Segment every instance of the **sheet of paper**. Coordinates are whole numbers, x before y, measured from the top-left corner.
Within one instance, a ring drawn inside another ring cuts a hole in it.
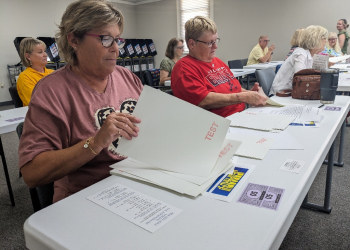
[[[304,121],[309,121],[320,122],[322,117],[321,116],[322,109],[314,107],[306,106],[304,106],[302,112],[302,113],[298,119]]]
[[[253,130],[240,128],[236,128],[230,127],[229,131],[233,134],[252,135],[258,136],[266,138],[271,138],[275,139],[274,143],[271,145],[270,150],[303,150],[304,148],[297,140],[286,131],[282,131],[279,133],[274,133],[262,131]]]
[[[313,62],[312,69],[320,70],[328,68],[328,66],[329,56],[325,55],[323,55],[315,54],[313,57]]]
[[[262,136],[251,135],[239,134],[235,134],[229,133],[226,137],[227,139],[236,140],[242,141],[242,143],[235,153],[236,156],[240,156],[250,158],[262,160],[273,144],[275,140],[275,139]]]
[[[335,63],[340,62],[349,58],[350,58],[350,55],[344,55],[346,56],[333,57],[329,57],[329,62],[333,62]]]
[[[216,180],[206,191],[201,194],[204,196],[209,197],[215,199],[222,200],[227,202],[231,202],[233,198],[244,184],[245,182],[253,171],[255,167],[254,165],[249,165],[245,164],[237,163],[234,167],[230,168],[227,172],[219,176]]]
[[[152,166],[170,171],[193,175],[209,176],[214,167],[230,123],[230,121],[217,115],[163,92],[148,86],[144,86],[133,115],[140,118],[141,122],[138,126],[140,129],[138,136],[129,141],[121,137],[117,151],[122,154]]]
[[[246,187],[242,193],[237,201],[237,202],[255,206],[257,207],[261,207],[271,209],[277,211],[283,195],[285,190],[280,188],[277,188],[259,184],[248,183]]]
[[[270,131],[279,123],[283,120],[287,118],[287,116],[263,113],[253,113],[248,111],[244,111],[240,113],[236,113],[226,118],[232,121],[231,122],[230,126],[233,127],[238,127],[254,129],[266,131]]]
[[[120,184],[116,184],[106,189],[91,196],[87,197],[87,199],[120,216],[152,233],[153,233],[181,213],[183,210],[170,205],[146,195]]]
[[[280,170],[295,173],[299,173],[303,166],[304,166],[305,162],[296,160],[289,159],[288,158],[280,168],[279,168]]]
[[[285,105],[280,104],[276,102],[269,98],[268,98],[266,102],[267,104],[278,107],[284,107]]]

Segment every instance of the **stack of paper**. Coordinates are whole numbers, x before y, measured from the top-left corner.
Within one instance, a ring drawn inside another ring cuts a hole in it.
[[[241,142],[233,140],[224,140],[231,121],[155,89],[145,86],[141,94],[133,114],[142,120],[137,126],[141,129],[138,135],[131,140],[121,139],[117,148],[118,153],[128,156],[129,158],[114,165],[111,173],[147,182],[176,191],[180,193],[192,196],[197,196],[214,181],[218,176],[232,167],[231,159]]]
[[[282,130],[288,127],[288,125],[296,118],[283,115],[279,115],[263,113],[255,113],[248,110],[240,113],[236,113],[226,118],[231,120],[230,127],[237,127],[253,129],[265,131]]]
[[[209,175],[205,177],[185,174],[158,169],[144,163],[128,158],[122,161],[112,165],[110,167],[114,168],[110,173],[115,175],[119,175],[147,182],[166,188],[173,190],[180,193],[195,197],[201,193],[214,182],[216,178],[233,166],[233,164],[230,160],[233,155],[242,142],[226,139],[224,143],[215,165],[213,169]],[[196,169],[197,172],[201,172],[201,165],[195,165],[192,167]]]

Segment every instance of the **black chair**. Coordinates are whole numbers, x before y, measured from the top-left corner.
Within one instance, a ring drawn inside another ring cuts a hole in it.
[[[17,87],[15,86],[13,86],[9,88],[9,90],[10,94],[15,106],[15,108],[23,107],[23,103],[18,94]]]
[[[237,59],[239,60],[234,60],[228,61],[228,65],[230,69],[243,69],[243,66],[245,66],[247,62],[248,59]],[[238,79],[242,85],[246,84],[246,89],[249,89],[249,85],[250,81],[256,82],[256,78],[251,75],[247,75],[247,77],[239,77]]]
[[[273,68],[266,68],[268,69],[257,70],[255,73],[260,86],[263,88],[264,93],[268,96],[273,82],[275,77],[275,69]]]
[[[156,82],[153,81],[153,78],[151,72],[149,70],[145,70],[147,71],[144,71],[143,75],[144,81],[144,85],[146,85],[150,86],[154,88],[159,88],[164,90],[165,89],[169,89],[172,87],[168,86],[163,86],[159,85],[159,80]]]
[[[242,61],[240,60],[230,60],[232,61],[228,61],[228,65],[230,69],[243,69]]]
[[[247,64],[248,58],[244,58],[246,59],[240,59],[243,66],[246,66]]]
[[[31,198],[34,211],[35,212],[36,212],[52,204],[53,203],[53,199],[54,191],[53,182],[34,188],[29,188]],[[23,122],[17,126],[16,131],[18,135],[19,139],[21,137],[23,130]]]

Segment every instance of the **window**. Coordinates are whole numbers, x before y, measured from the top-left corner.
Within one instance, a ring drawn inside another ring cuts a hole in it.
[[[185,40],[185,29],[184,27],[186,22],[190,19],[196,16],[204,16],[213,19],[212,10],[212,1],[214,0],[178,0],[178,36],[179,38],[183,38]],[[184,42],[185,50],[185,54],[188,54],[188,49],[185,41],[185,44]]]

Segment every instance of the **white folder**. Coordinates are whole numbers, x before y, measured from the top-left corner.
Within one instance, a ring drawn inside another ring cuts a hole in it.
[[[131,140],[121,139],[118,146],[117,151],[122,154],[152,166],[170,171],[192,175],[207,176],[211,173],[215,165],[231,121],[163,92],[145,85],[132,115],[141,119],[141,123],[137,124],[140,129],[138,136]]]

